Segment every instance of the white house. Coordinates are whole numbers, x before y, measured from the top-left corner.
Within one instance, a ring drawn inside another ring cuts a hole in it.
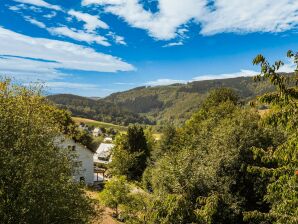
[[[105,137],[103,141],[105,143],[112,143],[113,139],[110,137]]]
[[[78,162],[79,166],[75,173],[74,172],[74,177],[75,181],[84,181],[87,185],[92,185],[94,181],[94,173],[93,152],[85,146],[81,144],[76,142],[73,140],[69,138],[65,137],[61,138],[58,144],[59,147],[67,149],[71,149],[75,154],[76,158],[76,162]]]
[[[114,148],[114,144],[106,143],[101,143],[96,152],[93,156],[93,161],[94,163],[98,163],[109,164],[107,163],[111,162],[111,157],[112,149]]]
[[[102,130],[100,129],[102,128],[94,128],[94,129],[92,133],[94,137],[97,137],[103,134]]]

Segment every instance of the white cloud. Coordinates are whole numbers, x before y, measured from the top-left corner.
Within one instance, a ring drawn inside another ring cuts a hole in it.
[[[184,80],[180,80],[168,79],[158,79],[154,81],[149,81],[143,84],[151,86],[156,86],[169,85],[177,83],[185,83],[188,81]]]
[[[158,79],[154,81],[151,81],[144,83],[145,85],[158,86],[165,85],[169,85],[177,83],[185,83],[195,81],[211,80],[218,79],[232,78],[239,77],[243,77],[254,76],[260,73],[250,70],[242,70],[239,72],[223,74],[219,74],[215,75],[214,74],[210,75],[202,75],[195,77],[190,80],[184,80],[166,79]]]
[[[177,34],[177,30],[181,25],[186,23],[190,20],[197,17],[204,15],[205,7],[204,9],[205,0],[159,0],[159,12],[155,13],[150,12],[145,10],[138,0],[83,0],[82,5],[98,4],[104,6],[105,11],[116,15],[122,18],[133,27],[144,29],[148,31],[150,35],[157,39],[166,40],[174,38]]]
[[[131,83],[121,82],[117,82],[112,84],[119,85],[136,85],[136,83]]]
[[[182,41],[178,41],[180,42],[175,42],[169,43],[163,46],[163,47],[167,47],[180,46],[184,45]]]
[[[85,90],[96,89],[100,87],[98,85],[90,84],[77,83],[67,82],[47,82],[46,81],[45,86],[52,89],[70,89],[76,89]]]
[[[233,78],[238,77],[245,77],[254,76],[259,74],[260,73],[252,70],[245,70],[243,69],[239,71],[241,72],[230,73],[222,74],[213,75],[215,74],[205,75],[201,75],[193,78],[192,81],[212,80],[219,79]]]
[[[111,36],[117,45],[118,44],[123,45],[127,45],[127,43],[125,41],[124,37],[117,35],[113,32],[109,32],[108,35],[109,36]]]
[[[30,17],[28,16],[26,16],[24,17],[26,21],[30,22],[32,24],[37,26],[41,28],[46,28],[46,25],[45,24]]]
[[[135,69],[133,66],[116,57],[109,55],[97,52],[90,48],[67,42],[41,38],[35,38],[17,33],[0,27],[0,72],[15,76],[31,77],[31,79],[36,79],[36,75],[40,74],[38,78],[49,80],[65,76],[66,74],[62,73],[60,69],[65,69],[85,71],[104,72],[130,71]],[[8,57],[8,55],[13,56],[18,56],[16,57]]]
[[[44,17],[50,19],[56,16],[58,14],[54,11],[52,11],[52,12],[43,16]]]
[[[83,0],[81,5],[97,4],[103,6],[105,11],[113,14],[123,19],[133,27],[140,28],[148,31],[151,36],[157,39],[164,40],[169,40],[182,35],[188,30],[182,27],[189,22],[193,21],[201,26],[201,35],[212,35],[224,32],[235,32],[239,33],[246,32],[281,32],[297,28],[298,24],[298,1],[288,0],[216,0],[212,1],[204,0],[158,0],[158,12],[154,13],[148,10],[145,10],[139,0]]]
[[[77,20],[85,22],[84,27],[85,30],[91,33],[95,31],[97,28],[108,29],[109,27],[106,23],[100,20],[98,16],[91,15],[86,13],[79,12],[74,10],[70,10],[69,12],[68,10],[68,14],[75,17]]]
[[[207,35],[225,32],[282,32],[296,27],[298,23],[298,1],[286,0],[280,0],[276,1],[268,0],[227,0],[215,0],[214,3],[215,10],[211,12],[204,18],[198,19],[204,24],[201,33]]]
[[[50,33],[53,35],[68,37],[75,40],[90,43],[88,44],[95,43],[100,44],[104,46],[108,46],[112,45],[106,40],[108,39],[104,37],[96,34],[83,31],[74,29],[71,29],[65,26],[57,27],[49,27],[49,28],[43,23],[32,18],[28,16],[24,16],[25,20],[31,23],[32,24],[45,29]]]
[[[47,29],[51,34],[56,35],[63,36],[71,38],[75,40],[82,41],[89,43],[95,43],[100,44],[104,46],[110,46],[110,44],[105,37],[98,35],[90,33],[84,32],[86,31],[74,30],[70,29],[67,27],[53,27],[51,28],[47,28]]]
[[[9,10],[15,11],[19,11],[21,9],[19,7],[15,6],[11,6],[10,5]]]
[[[48,3],[43,0],[15,0],[13,1],[26,4],[35,5],[33,6],[43,7],[56,10],[62,10],[60,6],[54,5]]]
[[[295,61],[292,61],[290,60],[281,67],[280,68],[278,71],[281,72],[289,73],[294,72],[297,66],[294,62]]]
[[[32,81],[47,80],[60,79],[66,76],[66,74],[63,74],[57,71],[56,68],[59,67],[59,64],[55,62],[47,62],[29,59],[24,58],[1,56],[0,59],[0,74],[6,76],[10,76],[22,81],[28,81],[28,80]]]

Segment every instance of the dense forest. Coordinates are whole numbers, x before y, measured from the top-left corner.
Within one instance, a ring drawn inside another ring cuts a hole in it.
[[[119,124],[137,123],[142,124],[156,124],[163,125],[169,122],[179,125],[183,124],[197,109],[202,103],[206,97],[208,92],[214,88],[227,87],[233,89],[239,96],[242,102],[246,103],[257,96],[267,92],[273,91],[273,88],[266,79],[260,82],[254,82],[252,77],[240,77],[234,78],[216,80],[196,81],[185,84],[175,84],[167,86],[147,87],[140,87],[123,92],[115,93],[105,98],[96,100],[72,95],[62,94],[47,97],[57,104],[72,111],[75,116],[81,116],[87,118]]]
[[[57,95],[51,95],[46,98],[53,102],[61,108],[71,111],[74,116],[93,119],[95,120],[122,125],[126,126],[131,123],[148,124],[153,124],[147,118],[143,116],[120,107],[116,104],[100,100],[92,99],[74,95],[68,94],[61,94]]]

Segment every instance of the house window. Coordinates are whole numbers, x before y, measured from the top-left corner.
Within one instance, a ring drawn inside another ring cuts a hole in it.
[[[80,181],[81,183],[85,183],[85,178],[84,177],[80,177]]]
[[[75,151],[76,150],[76,146],[72,145],[74,146],[69,145],[68,148],[70,151]]]

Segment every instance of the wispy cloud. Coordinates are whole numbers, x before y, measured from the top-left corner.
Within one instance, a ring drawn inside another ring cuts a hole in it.
[[[241,71],[233,73],[219,74],[215,75],[215,74],[197,76],[189,80],[184,80],[166,79],[160,79],[153,81],[146,82],[145,85],[157,86],[174,84],[177,83],[185,83],[195,81],[211,80],[218,79],[232,78],[239,77],[243,77],[254,76],[260,73],[250,70],[241,70]]]
[[[159,0],[159,12],[155,13],[145,10],[139,0],[83,0],[81,5],[87,6],[85,5],[98,4],[104,6],[105,11],[116,15],[122,18],[133,27],[144,29],[148,31],[150,35],[157,39],[163,40],[167,40],[176,37],[177,33],[177,28],[186,23],[194,17],[203,16],[205,2],[205,0]]]
[[[110,31],[108,34],[108,36],[112,37],[112,38],[116,44],[123,45],[127,45],[127,43],[125,41],[124,37],[118,35],[113,32]]]
[[[233,78],[238,77],[245,77],[254,76],[260,73],[252,70],[245,70],[243,69],[238,72],[232,73],[216,74],[205,75],[201,75],[193,78],[192,81],[212,80],[217,79]]]
[[[63,41],[52,40],[43,38],[35,38],[17,33],[0,27],[0,73],[7,73],[13,76],[19,76],[28,77],[28,80],[35,80],[37,76],[44,80],[55,79],[67,74],[62,73],[61,69],[102,72],[131,71],[135,69],[132,65],[125,62],[118,58],[111,55],[100,53],[90,48],[75,44]]]
[[[50,4],[43,0],[13,0],[13,1],[21,3],[33,5],[35,6],[47,8],[57,10],[61,10],[63,9],[59,6]]]
[[[73,10],[69,10],[71,11],[68,11],[68,14],[76,18],[77,20],[82,21],[86,24],[84,24],[84,29],[89,32],[91,33],[95,31],[97,28],[108,29],[109,27],[106,23],[101,20],[100,20],[98,16],[91,15],[87,13],[83,13],[78,11]]]
[[[77,83],[69,82],[45,82],[45,87],[52,89],[57,89],[55,90],[62,89],[78,89],[85,90],[98,89],[99,87],[98,85],[90,84]]]
[[[49,19],[50,19],[56,16],[58,14],[54,11],[53,11],[50,13],[42,16]]]
[[[29,16],[24,16],[25,20],[31,23],[32,24],[37,26],[41,28],[46,28],[46,25],[42,22],[38,21],[34,19]]]
[[[252,77],[257,75],[261,73],[253,70],[249,70],[243,69],[238,72],[229,73],[217,74],[213,74],[201,75],[191,78],[193,79],[188,80],[184,80],[166,79],[158,79],[154,81],[149,81],[143,84],[147,85],[154,86],[168,85],[178,83],[184,83],[196,81],[210,80],[223,79],[241,77]],[[280,68],[279,72],[284,72],[289,73],[294,71],[296,67],[295,66],[294,62],[289,62]]]
[[[145,10],[141,2],[137,0],[82,0],[82,6],[97,4],[103,6],[105,11],[120,17],[133,27],[147,30],[150,36],[160,40],[168,40],[173,39],[189,30],[187,29],[180,30],[182,26],[190,22],[194,22],[200,25],[201,29],[200,33],[203,35],[212,35],[225,32],[235,32],[239,33],[246,32],[281,32],[297,28],[298,24],[298,1],[288,0],[281,0],[277,1],[267,0],[257,0],[253,1],[249,0],[215,0],[209,5],[210,1],[202,0],[158,0],[158,12],[154,13],[148,10]]]
[[[182,41],[178,41],[180,42],[175,42],[169,43],[163,46],[163,47],[167,47],[180,46],[184,45]]]
[[[60,27],[55,27],[47,28],[47,29],[51,34],[61,36],[68,37],[78,41],[81,41],[89,43],[96,43],[105,46],[109,46],[111,45],[107,40],[105,37],[95,34],[86,32],[84,31],[72,29],[71,29],[67,27],[64,26]]]
[[[184,80],[180,80],[168,79],[158,79],[154,81],[149,81],[143,84],[145,85],[152,86],[156,86],[169,85],[177,83],[185,83],[188,81]]]

